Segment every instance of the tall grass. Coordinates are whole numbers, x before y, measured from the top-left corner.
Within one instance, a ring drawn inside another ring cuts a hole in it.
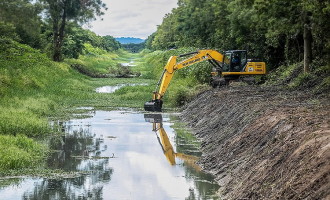
[[[31,139],[21,135],[14,137],[6,135],[0,135],[0,171],[12,169],[16,169],[29,168],[39,166],[41,166],[46,155],[47,151],[45,146]]]

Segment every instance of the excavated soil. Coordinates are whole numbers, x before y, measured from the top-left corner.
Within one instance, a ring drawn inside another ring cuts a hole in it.
[[[202,141],[203,154],[200,163],[205,170],[215,175],[217,181],[221,187],[219,193],[223,199],[330,199],[330,130],[329,126],[330,102],[328,97],[317,97],[305,91],[291,92],[276,88],[268,88],[253,86],[231,86],[226,88],[214,89],[200,94],[183,109],[182,117],[193,129],[195,133]]]

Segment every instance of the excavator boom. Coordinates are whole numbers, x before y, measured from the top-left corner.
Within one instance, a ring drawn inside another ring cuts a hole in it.
[[[144,105],[144,109],[147,111],[157,112],[161,112],[163,103],[162,99],[173,77],[174,73],[178,70],[206,60],[208,60],[214,67],[217,71],[212,73],[214,75],[210,81],[211,85],[215,87],[223,85],[227,85],[229,81],[237,79],[242,75],[261,75],[266,73],[266,66],[264,62],[260,62],[252,61],[247,59],[247,50],[233,50],[227,51],[223,54],[215,50],[200,50],[198,51],[189,53],[176,56],[171,56],[168,61],[166,65],[158,83],[156,89],[153,93],[153,97],[151,101],[146,102]],[[185,56],[191,56],[179,62],[177,62],[177,58],[187,57]]]
[[[187,67],[196,63],[201,62],[207,60],[213,60],[213,63],[217,63],[220,66],[218,63],[223,61],[223,54],[222,54],[217,51],[213,50],[200,50],[198,51],[180,55],[178,56],[171,56],[168,61],[165,67],[162,75],[157,85],[156,91],[153,94],[153,100],[149,101],[144,104],[144,108],[146,111],[161,112],[162,108],[162,103],[163,105],[162,99],[172,79],[175,72],[176,71],[185,67]],[[181,61],[182,62],[177,62],[177,58],[184,57],[190,55],[194,55],[190,57]]]

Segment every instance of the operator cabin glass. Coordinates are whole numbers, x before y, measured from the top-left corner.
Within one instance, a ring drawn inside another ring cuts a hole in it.
[[[232,53],[225,53],[224,59],[223,70],[222,68],[223,72],[229,72],[230,68],[231,56]]]
[[[245,51],[240,51],[242,52],[238,52],[240,53],[240,58],[241,62],[240,65],[241,63],[240,71],[244,71],[244,67],[246,66],[247,60],[247,52]]]
[[[223,72],[239,72],[244,71],[247,61],[247,52],[245,51],[229,51],[231,52],[226,52],[224,58]]]

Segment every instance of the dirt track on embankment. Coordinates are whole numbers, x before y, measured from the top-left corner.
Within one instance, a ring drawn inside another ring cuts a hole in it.
[[[205,170],[215,175],[216,179],[220,185],[220,196],[226,199],[330,199],[330,129],[329,125],[330,107],[329,97],[320,98],[306,92],[291,92],[275,88],[266,88],[246,86],[229,86],[231,87],[210,90],[200,94],[183,109],[182,117],[193,129],[195,133],[202,141],[203,156],[199,162]]]

